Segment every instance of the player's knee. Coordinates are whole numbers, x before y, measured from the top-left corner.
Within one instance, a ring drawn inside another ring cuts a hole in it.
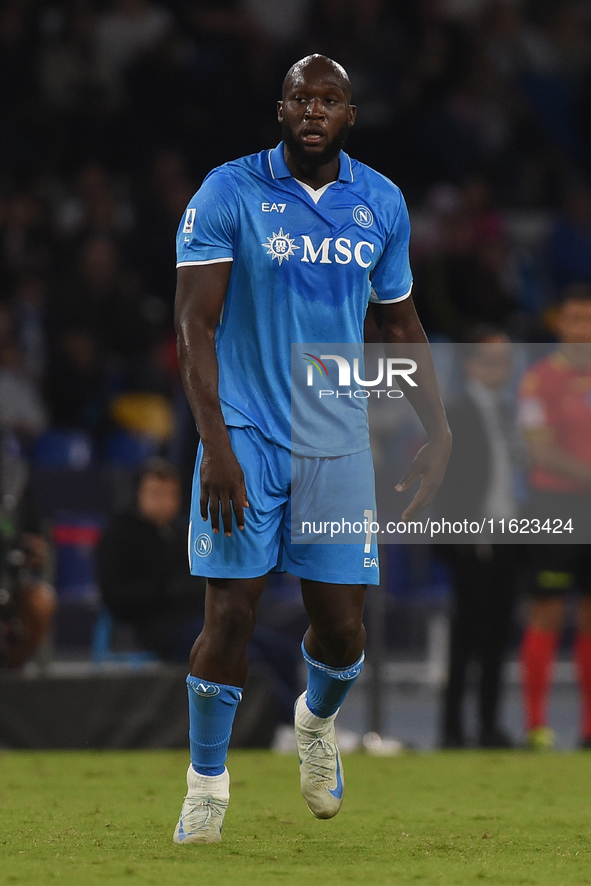
[[[343,666],[350,663],[351,650],[355,650],[355,655],[359,646],[363,647],[365,633],[363,625],[360,619],[353,615],[342,617],[327,627],[322,632],[321,641],[330,652],[332,657],[343,661]]]
[[[241,599],[227,600],[222,604],[217,606],[212,619],[210,619],[208,627],[225,642],[238,643],[245,646],[252,635],[256,622],[256,607],[252,605],[250,601]]]

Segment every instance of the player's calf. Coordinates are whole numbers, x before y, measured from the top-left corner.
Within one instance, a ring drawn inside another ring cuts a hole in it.
[[[188,790],[173,837],[174,843],[193,843],[220,842],[222,826],[229,799],[229,775],[225,765],[235,712],[242,695],[242,688],[205,680],[189,675],[187,679],[189,698],[189,730],[191,761],[187,775]]]

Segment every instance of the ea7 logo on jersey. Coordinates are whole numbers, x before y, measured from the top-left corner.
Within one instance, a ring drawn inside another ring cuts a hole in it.
[[[184,225],[183,228],[183,233],[187,234],[192,233],[194,225],[196,211],[195,207],[187,209]]]
[[[275,203],[263,202],[261,205],[261,210],[264,212],[276,212],[283,213],[287,205],[286,203]]]

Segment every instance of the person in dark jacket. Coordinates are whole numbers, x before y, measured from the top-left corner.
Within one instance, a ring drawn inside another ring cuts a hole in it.
[[[114,517],[100,540],[97,551],[97,570],[103,600],[113,617],[133,627],[138,644],[144,649],[155,652],[163,660],[183,662],[187,660],[194,640],[194,632],[203,625],[205,581],[190,575],[188,568],[186,530],[178,519],[181,506],[181,484],[176,468],[161,459],[150,459],[141,470],[135,506]]]
[[[3,429],[0,420],[0,668],[20,668],[33,658],[49,637],[57,605],[55,589],[44,580],[49,553],[47,541],[43,536],[35,505],[28,466],[20,454],[16,437]]]
[[[451,616],[448,669],[444,691],[440,743],[446,748],[465,747],[468,742],[463,722],[468,670],[473,662],[477,667],[477,745],[490,748],[509,747],[512,742],[499,726],[499,707],[502,684],[502,672],[515,604],[520,546],[491,543],[494,537],[479,539],[479,543],[470,543],[470,536],[456,536],[459,543],[437,546],[433,552],[447,562],[451,577]],[[514,418],[509,411],[504,389],[511,372],[511,347],[506,335],[483,329],[474,331],[474,345],[463,345],[465,392],[447,411],[454,444],[446,475],[438,496],[441,513],[450,521],[507,520],[517,516],[514,482],[514,470],[518,457],[518,437]]]

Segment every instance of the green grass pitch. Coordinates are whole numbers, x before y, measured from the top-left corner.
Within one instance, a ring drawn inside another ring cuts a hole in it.
[[[174,846],[171,841],[183,794],[187,754],[175,751],[149,752],[6,752],[0,755],[0,884],[79,886],[194,886],[211,883],[234,886],[280,886],[284,884],[356,884],[371,886],[510,884],[545,886],[583,886],[591,883],[591,753],[551,754],[457,752],[405,755],[395,758],[375,758],[359,755],[345,757],[346,797],[341,813],[331,821],[316,821],[300,797],[296,759],[265,752],[232,752],[229,762],[232,786],[222,845]]]

